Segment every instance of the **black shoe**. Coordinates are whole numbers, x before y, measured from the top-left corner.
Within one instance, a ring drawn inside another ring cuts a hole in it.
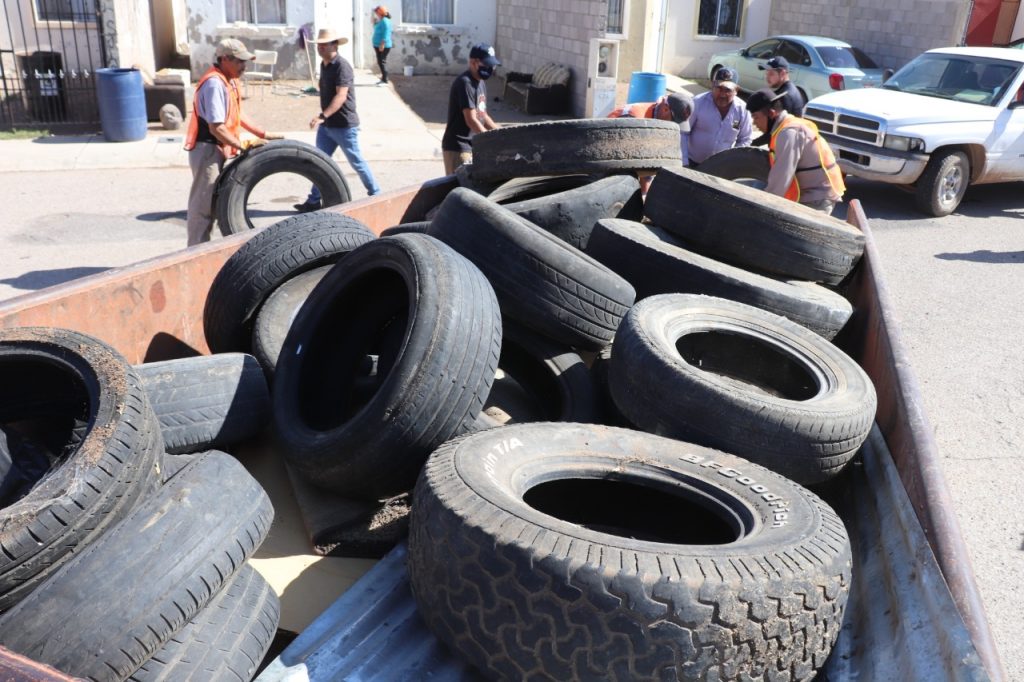
[[[311,202],[308,201],[300,204],[295,204],[294,207],[299,213],[306,213],[318,210],[321,208],[321,201]]]

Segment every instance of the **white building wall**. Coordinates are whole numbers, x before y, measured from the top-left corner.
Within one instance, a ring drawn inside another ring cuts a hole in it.
[[[768,36],[771,0],[745,0],[740,28],[741,36],[734,38],[697,36],[698,14],[700,0],[667,0],[668,4],[662,70],[666,73],[688,78],[708,78],[710,56],[717,52],[738,49]]]

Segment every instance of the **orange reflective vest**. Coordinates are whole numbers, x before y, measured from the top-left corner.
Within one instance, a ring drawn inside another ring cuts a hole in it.
[[[614,109],[608,116],[608,118],[630,117],[633,118],[654,118],[654,108],[657,102],[649,102],[647,103],[638,103],[630,104]]]
[[[816,165],[804,168],[797,168],[792,182],[784,195],[786,199],[799,202],[801,191],[798,179],[800,172],[820,169],[824,171],[827,180],[833,189],[839,196],[843,195],[846,189],[841,170],[838,165],[830,146],[820,137],[816,125],[812,122],[793,115],[787,115],[777,126],[771,135],[769,146],[769,155],[770,165],[774,167],[775,157],[776,136],[784,129],[793,126],[802,126],[812,134],[817,152],[820,165]]]
[[[214,77],[220,79],[228,92],[228,105],[224,125],[237,139],[241,134],[241,116],[239,91],[236,82],[230,80],[219,70],[215,67],[211,67],[200,79],[195,89],[192,114],[190,117],[184,147],[188,151],[194,148],[199,135],[199,124],[198,105],[200,89],[207,80]],[[232,158],[237,152],[236,148],[223,144],[218,144],[226,158]]]

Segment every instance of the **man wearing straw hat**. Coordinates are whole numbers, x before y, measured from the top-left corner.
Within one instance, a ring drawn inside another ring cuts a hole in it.
[[[348,42],[348,38],[342,36],[334,29],[321,29],[315,41],[318,53],[322,60],[319,83],[321,111],[309,121],[309,128],[317,130],[315,146],[330,156],[339,146],[356,173],[370,196],[377,194],[381,191],[361,154],[358,141],[359,119],[356,110],[353,67],[338,52],[338,47]],[[321,209],[322,198],[318,188],[314,185],[304,203],[296,204],[295,208],[301,213]]]

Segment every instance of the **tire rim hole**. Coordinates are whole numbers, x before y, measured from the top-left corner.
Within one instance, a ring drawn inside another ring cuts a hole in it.
[[[722,545],[734,542],[743,536],[742,524],[735,511],[723,501],[699,494],[687,488],[674,488],[671,492],[655,487],[624,480],[588,478],[573,478],[547,481],[528,489],[522,498],[533,509],[558,519],[601,533],[648,542],[683,545]]]
[[[685,335],[676,342],[676,349],[684,361],[701,370],[741,384],[748,390],[763,394],[794,401],[806,401],[817,395],[820,387],[816,378],[804,365],[778,347],[753,336],[717,331],[705,331]]]

